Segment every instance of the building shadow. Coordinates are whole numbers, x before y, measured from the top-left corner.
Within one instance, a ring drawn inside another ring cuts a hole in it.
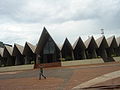
[[[115,61],[113,57],[104,57],[102,58],[104,62],[114,62]]]

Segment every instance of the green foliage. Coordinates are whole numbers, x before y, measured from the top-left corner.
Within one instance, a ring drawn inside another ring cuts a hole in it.
[[[4,63],[3,65],[2,63],[1,67],[5,67]]]
[[[59,58],[60,61],[65,61],[65,58]]]
[[[35,61],[31,61],[31,64],[35,64]]]
[[[70,60],[72,60],[72,57],[68,56],[67,55],[65,59],[69,61]]]

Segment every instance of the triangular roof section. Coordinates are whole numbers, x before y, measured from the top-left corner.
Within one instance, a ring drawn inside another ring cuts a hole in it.
[[[3,53],[3,57],[12,56],[13,48],[13,47],[5,45],[5,47]]]
[[[95,40],[93,36],[92,36],[88,38],[84,43],[87,49],[88,48],[90,47],[91,49],[91,47],[94,48],[98,48],[98,47]]]
[[[118,47],[117,42],[115,38],[115,36],[112,36],[107,39],[107,40],[109,47],[117,48]]]
[[[103,48],[108,48],[109,47],[106,39],[104,35],[102,36],[96,40],[96,42],[99,49],[100,47]]]
[[[35,51],[36,54],[39,54],[43,48],[49,37],[50,38],[51,38],[53,42],[59,51],[60,51],[57,45],[51,36],[48,32],[46,28],[44,26],[43,31],[37,45]]]
[[[19,53],[22,55],[24,47],[20,45],[15,43],[14,46],[12,55],[15,56],[16,56],[18,52]]]
[[[4,48],[0,48],[0,56],[3,57]]]
[[[61,48],[61,52],[66,45],[72,50],[73,50],[72,46],[67,38],[66,38]]]
[[[35,52],[35,48],[37,47],[28,42],[26,42],[25,45],[23,52],[23,54],[25,54],[29,52],[30,50],[33,54]],[[29,51],[26,50],[30,49],[29,50]]]
[[[116,38],[116,40],[119,48],[120,46],[120,36]]]
[[[86,47],[84,43],[81,38],[80,36],[75,42],[73,45],[73,50],[78,46],[84,49],[86,49]]]

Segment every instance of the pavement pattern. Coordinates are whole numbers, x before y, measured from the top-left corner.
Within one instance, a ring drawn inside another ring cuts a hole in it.
[[[120,69],[119,71],[115,71],[104,75],[100,76],[88,81],[81,84],[73,88],[75,90],[75,89],[86,88],[94,85],[100,83],[104,82],[108,80],[114,79],[120,77]]]
[[[71,90],[75,87],[82,84],[93,80],[94,82],[94,79],[102,77],[103,78],[102,76],[107,75],[109,72],[109,75],[108,75],[112,80],[108,79],[101,82],[97,81],[96,82],[96,83],[90,85],[88,85],[93,87],[96,86],[102,86],[106,84],[103,83],[109,81],[109,84],[106,85],[119,85],[120,85],[120,78],[118,77],[111,78],[113,74],[115,77],[115,75],[119,73],[120,67],[120,63],[106,63],[106,64],[83,66],[79,66],[65,67],[47,68],[44,69],[44,73],[47,78],[47,79],[38,80],[39,74],[39,69],[24,71],[10,72],[0,73],[0,90]],[[95,90],[99,90],[98,87],[97,89],[93,89]],[[82,88],[80,89],[79,87],[79,90],[83,90]],[[113,83],[113,78],[114,80],[114,84]],[[114,72],[116,71],[117,73]],[[112,74],[110,74],[111,72]],[[90,88],[88,89],[90,90]],[[93,90],[92,88],[91,90]],[[118,88],[117,90],[119,90]]]

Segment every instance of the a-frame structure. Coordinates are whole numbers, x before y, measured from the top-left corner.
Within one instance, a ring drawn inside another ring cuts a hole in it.
[[[107,39],[107,40],[109,47],[107,50],[107,53],[108,57],[117,56],[116,52],[117,54],[117,49],[118,47],[117,42],[115,38],[115,36],[112,36]]]
[[[28,42],[26,42],[24,47],[23,54],[25,57],[25,64],[31,64],[31,63],[33,60],[36,64],[36,59],[35,48],[37,47]]]
[[[37,64],[42,63],[47,63],[58,62],[60,57],[60,53],[59,55],[60,51],[57,45],[50,35],[45,27],[44,28],[42,34],[37,45],[35,52],[37,55],[36,59],[37,61],[36,62]]]
[[[97,46],[98,44],[97,55],[100,56],[102,58],[107,58],[108,57],[107,54],[106,49],[109,47],[106,39],[104,35],[102,36],[96,40]]]
[[[87,59],[90,59],[98,57],[97,56],[97,55],[96,51],[98,47],[95,40],[93,36],[92,36],[88,38],[84,43],[86,47],[86,53]]]
[[[74,55],[72,46],[67,38],[66,38],[62,47],[61,48],[61,55],[62,57],[60,58],[64,58],[66,60],[74,60]]]
[[[86,59],[85,48],[86,50],[86,48],[83,41],[82,40],[80,36],[73,45],[73,49],[75,60],[81,60]]]
[[[16,57],[15,58],[15,65],[23,65],[25,60],[24,61],[24,57],[22,53],[23,53],[23,51],[24,47],[18,44],[14,44],[14,46],[12,56]]]
[[[0,48],[0,67],[3,65],[5,65],[5,61],[3,57],[3,54],[4,48]]]
[[[7,46],[5,45],[3,53],[3,56],[5,59],[4,58],[5,62],[5,66],[10,66],[15,65],[15,60],[13,56],[12,55],[13,47]]]
[[[120,56],[120,37],[116,38],[116,40],[118,45],[117,52],[117,56]]]

